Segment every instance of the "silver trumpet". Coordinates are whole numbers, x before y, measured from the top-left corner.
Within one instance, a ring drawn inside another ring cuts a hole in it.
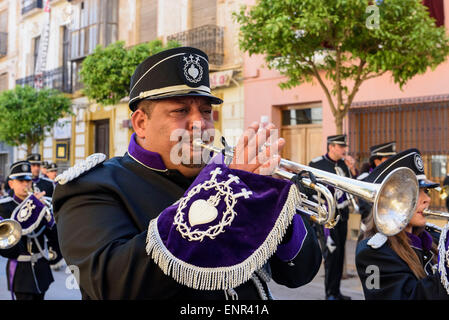
[[[0,249],[7,249],[12,247],[17,244],[20,240],[22,236],[22,229],[20,224],[16,220],[10,219],[0,220]]]
[[[423,211],[423,215],[426,216],[434,216],[449,219],[449,213],[447,212],[440,211],[436,211],[428,209],[424,209]]]
[[[369,183],[341,176],[281,158],[280,164],[273,174],[289,180],[297,173],[304,171],[308,171],[316,177],[317,183],[313,183],[308,179],[302,179],[302,185],[316,191],[319,195],[324,196],[325,203],[318,199],[318,203],[308,200],[307,195],[300,194],[302,201],[296,206],[302,211],[310,215],[313,220],[330,228],[334,227],[338,221],[335,217],[335,210],[336,206],[335,199],[327,186],[339,189],[354,196],[361,198],[373,204],[373,217],[378,231],[388,236],[396,235],[407,225],[414,213],[418,199],[419,185],[415,173],[409,168],[398,168],[389,173],[381,184]],[[200,138],[193,141],[194,146],[203,148],[216,153],[222,153],[221,149],[203,142]],[[233,157],[233,151],[224,151],[224,157]]]

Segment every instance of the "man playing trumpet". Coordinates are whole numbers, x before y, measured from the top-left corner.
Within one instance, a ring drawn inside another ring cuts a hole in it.
[[[272,299],[266,283],[270,279],[289,287],[298,287],[312,280],[320,266],[321,256],[314,232],[296,211],[294,199],[297,195],[290,182],[259,175],[274,170],[281,158],[272,151],[283,147],[284,141],[279,139],[266,146],[273,124],[261,129],[258,123],[251,124],[236,146],[232,163],[228,167],[219,154],[206,166],[204,152],[193,147],[193,141],[197,136],[208,143],[213,140],[212,104],[221,104],[222,100],[210,94],[208,59],[206,53],[194,48],[184,47],[164,51],[148,58],[138,66],[131,80],[129,105],[133,113],[131,119],[135,133],[132,137],[126,155],[105,161],[102,155],[92,155],[82,164],[58,176],[53,202],[62,252],[68,264],[77,266],[80,271],[80,290],[84,299]]]

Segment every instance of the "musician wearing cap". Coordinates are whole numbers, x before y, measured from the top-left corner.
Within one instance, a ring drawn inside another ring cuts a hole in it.
[[[340,293],[340,285],[343,269],[347,231],[347,221],[349,217],[349,202],[347,194],[340,190],[336,190],[335,195],[337,202],[337,213],[340,218],[335,228],[329,229],[320,225],[316,225],[317,232],[320,236],[321,245],[325,262],[325,291],[326,299],[331,300],[348,300],[351,298]],[[327,153],[312,160],[308,166],[350,178],[357,174],[354,159],[347,154],[347,136],[344,134],[340,135],[327,136]]]
[[[42,161],[41,168],[40,166],[41,175],[46,178],[48,178],[47,174],[47,170],[49,165],[49,162],[47,161]]]
[[[42,300],[50,285],[54,281],[49,263],[52,257],[48,254],[48,248],[57,240],[54,231],[54,220],[50,210],[41,200],[44,192],[36,193],[30,193],[32,183],[31,166],[28,161],[20,161],[12,164],[10,168],[9,182],[13,195],[0,200],[0,212],[1,220],[11,219],[18,223],[19,235],[15,238],[2,239],[0,247],[0,255],[8,259],[6,270],[8,289],[11,293],[12,299],[23,300]]]
[[[147,58],[136,69],[131,79],[129,103],[134,131],[126,155],[106,160],[103,154],[93,154],[83,162],[58,175],[53,202],[62,252],[68,265],[76,265],[80,272],[80,290],[84,299],[272,299],[267,283],[271,279],[281,285],[296,287],[306,284],[317,274],[321,261],[321,253],[313,230],[302,216],[296,213],[296,205],[299,195],[294,183],[269,176],[281,159],[273,150],[281,149],[285,142],[281,139],[269,140],[272,124],[263,127],[253,122],[235,147],[233,161],[228,165],[221,153],[209,159],[209,152],[194,148],[192,141],[196,137],[209,144],[213,139],[212,104],[221,104],[222,100],[212,95],[210,90],[208,56],[196,48],[182,47],[164,51]]]
[[[45,191],[45,198],[46,196],[50,202],[53,194],[54,189],[53,182],[47,178],[42,176],[41,171],[42,163],[40,154],[35,153],[28,155],[27,160],[31,165],[32,174],[33,180],[33,191],[40,192]]]
[[[58,167],[56,163],[49,163],[47,167],[47,176],[49,180],[54,181],[58,173]]]
[[[386,161],[390,157],[396,155],[396,144],[395,140],[390,142],[384,143],[376,145],[370,147],[370,155],[369,162],[364,165],[361,171],[362,172],[357,178],[358,180],[362,180],[368,176],[374,169],[382,163]],[[359,240],[360,240],[363,233],[366,229],[365,219],[367,218],[372,209],[372,205],[362,199],[358,199],[359,211],[361,215],[361,220]]]
[[[419,150],[415,149],[408,149],[391,157],[373,170],[363,181],[373,183],[380,183],[394,170],[401,167],[410,168],[416,176],[419,186],[419,193],[415,199],[416,205],[410,215],[409,221],[404,221],[404,228],[386,235],[379,232],[379,222],[375,222],[373,212],[368,218],[367,228],[362,241],[358,243],[356,251],[356,265],[366,300],[373,300],[383,299],[390,300],[424,300],[449,299],[449,285],[447,275],[449,267],[446,254],[449,242],[446,236],[449,224],[442,230],[426,222],[426,215],[430,203],[429,190],[438,186],[438,184],[428,180],[425,175],[423,162]],[[397,190],[395,194],[400,194],[401,190]],[[381,228],[390,227],[389,225],[385,225]]]

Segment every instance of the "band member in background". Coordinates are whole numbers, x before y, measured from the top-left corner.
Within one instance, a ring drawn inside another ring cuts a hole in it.
[[[0,215],[2,219],[13,219],[19,222],[22,228],[22,236],[17,244],[10,248],[0,249],[0,255],[9,259],[6,268],[8,290],[11,291],[12,299],[23,300],[43,300],[46,292],[50,285],[54,281],[49,262],[50,258],[47,247],[57,240],[54,231],[54,220],[48,207],[42,202],[43,192],[30,194],[32,180],[30,163],[26,161],[19,161],[10,166],[9,184],[14,196],[0,199]]]
[[[48,178],[47,174],[47,170],[49,165],[49,162],[47,161],[42,161],[41,167],[40,168],[42,177]]]
[[[325,262],[325,294],[327,300],[349,300],[351,298],[342,294],[340,290],[340,284],[343,272],[345,252],[345,246],[347,234],[347,226],[349,215],[349,202],[346,193],[336,189],[335,195],[338,202],[337,207],[337,214],[341,218],[334,228],[328,229],[320,225],[315,225],[320,241]],[[327,153],[312,160],[309,164],[309,166],[346,177],[353,177],[357,172],[354,159],[346,154],[347,148],[346,135],[335,135],[327,137]]]
[[[213,138],[212,104],[221,104],[222,100],[210,94],[208,56],[196,48],[182,47],[164,51],[147,58],[136,69],[131,79],[129,107],[133,113],[131,118],[134,131],[127,152],[123,157],[115,157],[104,162],[106,156],[94,155],[58,176],[53,202],[63,256],[69,265],[76,265],[80,272],[80,290],[84,299],[271,299],[271,294],[266,283],[270,278],[282,285],[296,287],[309,283],[318,272],[321,262],[321,255],[314,231],[296,210],[294,186],[291,182],[262,175],[271,173],[281,160],[274,150],[282,148],[285,142],[281,138],[267,143],[273,124],[261,128],[257,122],[251,125],[236,145],[232,162],[228,165],[220,153],[209,162],[200,155],[205,153],[193,147],[192,138],[196,136],[209,144]]]
[[[391,141],[393,142],[389,142],[376,145],[370,147],[370,154],[369,163],[365,170],[361,170],[362,172],[357,178],[358,180],[362,180],[368,176],[374,169],[382,163],[386,161],[390,157],[396,155],[396,141]],[[361,215],[360,231],[358,241],[361,239],[363,234],[366,230],[366,226],[365,221],[371,211],[372,207],[371,203],[368,202],[362,199],[358,199],[359,211]]]
[[[395,140],[390,142],[384,143],[376,145],[370,147],[370,155],[369,162],[364,165],[360,175],[356,179],[362,180],[379,165],[385,161],[390,157],[396,154],[396,144]]]
[[[35,192],[40,192],[45,191],[45,197],[50,201],[53,194],[54,189],[53,182],[47,178],[43,177],[41,174],[41,165],[42,163],[40,154],[34,153],[36,154],[31,154],[27,157],[27,161],[31,164],[31,169],[32,173],[33,181],[32,187]]]
[[[439,185],[426,179],[424,172],[424,166],[419,150],[415,149],[408,149],[392,157],[374,169],[364,181],[372,183],[381,183],[386,176],[395,169],[401,167],[407,167],[414,171],[419,183],[419,195],[417,205],[414,214],[405,229],[393,236],[388,236],[378,233],[372,214],[368,217],[367,228],[363,240],[358,243],[356,253],[356,265],[366,300],[373,300],[381,299],[390,300],[424,300],[449,299],[449,288],[447,284],[447,272],[448,268],[447,261],[443,271],[437,271],[439,259],[442,263],[447,258],[445,253],[449,243],[446,238],[447,226],[443,232],[436,230],[436,226],[427,225],[423,210],[429,207],[430,203],[429,190]],[[438,247],[440,245],[444,252],[439,252]],[[439,236],[443,237],[440,244]]]
[[[47,176],[50,180],[54,181],[56,177],[58,174],[58,167],[56,163],[49,163],[47,169]]]

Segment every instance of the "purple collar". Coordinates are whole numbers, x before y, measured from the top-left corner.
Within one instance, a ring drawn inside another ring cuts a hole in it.
[[[40,177],[38,175],[37,177],[33,177],[32,180],[34,183],[38,183],[40,181]]]
[[[158,153],[147,150],[141,147],[136,141],[136,135],[134,132],[131,137],[130,142],[128,149],[128,154],[135,160],[146,167],[154,170],[161,171],[168,171],[161,157]]]
[[[14,194],[13,196],[13,200],[18,204],[20,204],[24,201],[23,200],[19,198]]]
[[[409,237],[411,246],[421,250],[425,250],[427,251],[431,249],[433,240],[431,235],[426,231],[425,230],[419,235],[414,235],[416,234],[406,232],[407,236]]]

